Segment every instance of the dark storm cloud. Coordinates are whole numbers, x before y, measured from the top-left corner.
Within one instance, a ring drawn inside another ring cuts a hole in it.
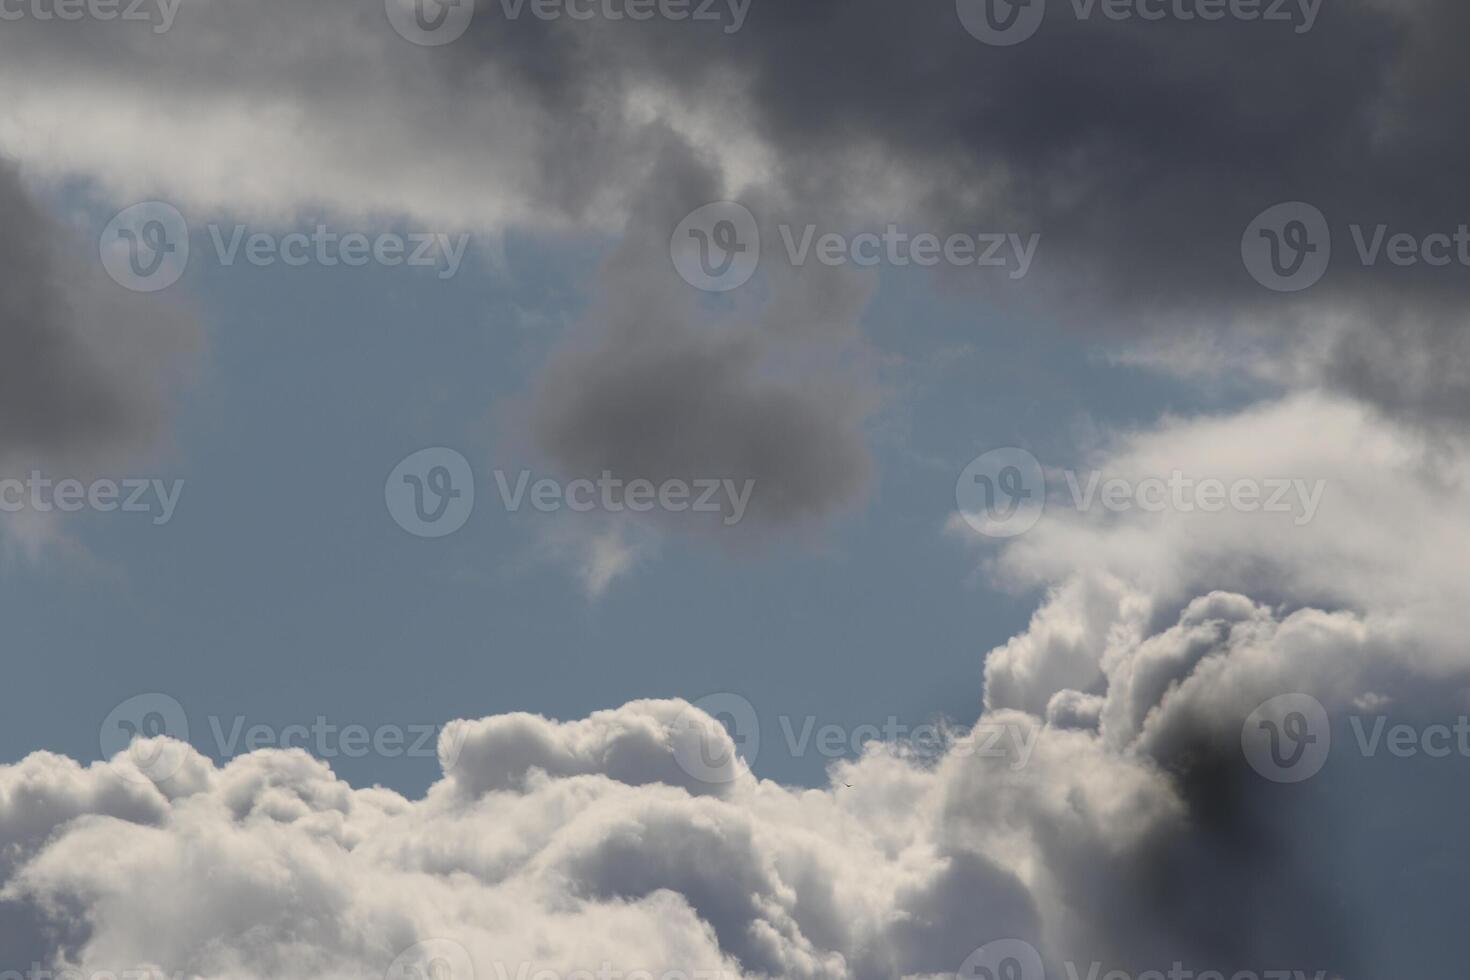
[[[568,474],[594,478],[606,470],[622,480],[730,480],[739,486],[753,480],[749,514],[758,522],[779,523],[822,515],[860,495],[871,465],[860,427],[868,405],[861,384],[818,361],[798,370],[801,335],[816,333],[837,346],[851,343],[852,325],[868,295],[869,285],[837,270],[773,279],[769,304],[758,313],[737,309],[723,316],[701,308],[697,294],[677,277],[668,254],[669,231],[688,211],[718,197],[718,183],[709,166],[667,133],[667,145],[636,204],[622,242],[605,264],[595,323],[554,356],[540,381],[531,429],[538,443]]]
[[[704,118],[714,135],[703,149],[725,163],[759,140],[774,156],[759,182],[807,211],[830,204],[860,211],[878,179],[899,179],[914,199],[890,220],[972,231],[976,222],[1044,235],[1044,254],[1028,281],[1040,302],[1066,301],[1081,325],[1278,312],[1294,305],[1386,295],[1407,306],[1455,302],[1469,278],[1460,269],[1357,267],[1349,224],[1427,235],[1470,221],[1470,193],[1461,177],[1470,161],[1470,139],[1456,122],[1470,85],[1456,42],[1470,25],[1470,11],[1450,0],[1346,0],[1322,5],[1309,31],[1270,21],[1108,19],[1100,9],[1079,20],[1071,0],[1052,0],[1036,36],[1010,48],[987,46],[964,30],[954,4],[843,0],[752,4],[737,32],[723,21],[539,18],[528,1],[508,19],[509,0],[482,0],[465,36],[444,48],[416,48],[391,33],[377,8],[262,2],[245,10],[186,6],[171,33],[119,32],[117,45],[99,44],[124,25],[15,23],[6,60],[39,72],[58,64],[170,98],[185,113],[207,104],[210,93],[270,105],[285,99],[328,125],[366,126],[371,112],[431,157],[439,181],[469,193],[458,159],[480,160],[550,220],[580,221],[638,199],[663,142],[655,126],[628,113],[639,92],[663,92]],[[1302,199],[1324,212],[1334,232],[1334,264],[1322,283],[1295,298],[1273,294],[1249,278],[1238,253],[1245,228],[1265,207]],[[384,165],[429,165],[418,152],[398,151]],[[212,53],[227,40],[251,57],[221,60]],[[503,97],[514,104],[514,116],[496,115],[490,107]],[[307,59],[288,41],[321,40]]]
[[[709,323],[708,312],[648,284],[667,277],[667,236],[691,207],[739,194],[775,242],[774,225],[827,219],[837,228],[889,221],[942,234],[987,229],[1042,236],[1035,265],[1002,295],[1081,330],[1150,337],[1253,323],[1289,343],[1318,337],[1320,377],[1403,414],[1460,418],[1470,397],[1460,371],[1424,354],[1455,334],[1470,267],[1395,266],[1382,251],[1372,269],[1361,267],[1351,229],[1433,235],[1470,221],[1470,138],[1453,122],[1470,89],[1456,46],[1470,13],[1448,0],[1399,4],[1352,0],[1322,6],[1309,31],[1274,22],[1078,19],[1069,0],[1052,0],[1037,35],[1011,48],[988,46],[966,32],[953,4],[850,0],[755,4],[733,34],[726,22],[539,18],[527,4],[511,19],[500,0],[482,0],[465,36],[444,48],[418,48],[393,34],[380,12],[342,4],[184,7],[170,33],[128,32],[108,48],[98,38],[125,25],[18,23],[4,54],[12,68],[74,86],[86,73],[151,105],[166,92],[175,114],[220,126],[220,144],[257,155],[251,204],[289,206],[320,196],[369,211],[402,211],[469,222],[538,221],[560,228],[625,229],[625,239],[603,278],[607,303],[602,357],[594,339],[554,362],[555,386],[575,403],[547,407],[538,428],[546,451],[572,466],[675,468],[731,462],[764,475],[770,460],[791,471],[789,514],[822,512],[856,470],[842,463],[853,426],[838,441],[741,448],[740,424],[719,435],[736,445],[693,456],[639,420],[631,431],[589,399],[634,393],[647,409],[687,407],[690,378],[703,378],[726,416],[758,422],[747,365],[771,357],[770,337],[663,336],[672,321]],[[1297,294],[1274,293],[1251,278],[1239,253],[1247,225],[1268,206],[1300,199],[1324,213],[1333,237],[1333,262],[1321,282]],[[864,289],[809,262],[790,276],[800,312],[764,335],[852,336]],[[222,163],[198,149],[168,175],[184,197],[219,194]],[[761,393],[793,415],[786,443],[832,426],[801,387]],[[272,129],[284,104],[342,138],[317,143],[292,126]],[[812,465],[835,474],[814,488],[790,461],[821,456],[835,445],[840,457]],[[699,161],[703,182],[670,174],[671,147]],[[603,427],[596,452],[566,430]],[[290,145],[302,155],[288,171],[275,164]],[[215,58],[224,43],[251,56]]]
[[[1456,43],[1470,27],[1470,9],[1447,0],[1399,4],[1354,0],[1324,5],[1308,31],[1273,22],[1146,20],[1078,19],[1071,3],[1053,0],[1038,34],[1013,48],[990,47],[965,32],[951,3],[906,4],[875,0],[756,4],[738,34],[695,23],[505,20],[500,3],[485,3],[453,62],[461,71],[486,56],[511,74],[562,128],[559,144],[544,173],[563,201],[577,202],[610,157],[615,146],[600,122],[607,92],[652,81],[729,117],[775,150],[774,183],[806,209],[833,202],[853,212],[865,204],[874,176],[897,177],[914,195],[909,211],[884,217],[941,232],[1000,227],[1042,235],[1042,254],[1024,285],[1024,298],[1078,328],[1164,334],[1262,323],[1291,340],[1305,331],[1329,337],[1323,378],[1408,416],[1461,417],[1470,398],[1458,355],[1448,367],[1422,357],[1461,333],[1458,306],[1470,293],[1470,265],[1396,264],[1386,249],[1395,234],[1453,236],[1470,218],[1470,135],[1454,122],[1470,94],[1470,76]],[[1276,293],[1253,279],[1241,258],[1242,237],[1257,214],[1289,200],[1319,208],[1332,235],[1332,261],[1321,282],[1299,293]],[[1441,329],[1413,323],[1421,317],[1445,322]]]
[[[194,328],[181,314],[105,280],[96,261],[89,263],[76,243],[40,211],[23,186],[14,166],[0,159],[0,221],[7,232],[0,240],[0,429],[0,458],[18,456],[31,460],[77,454],[88,456],[122,446],[138,446],[152,437],[161,420],[163,396],[181,367],[178,357],[192,346]]]
[[[5,349],[0,359],[0,451],[46,447],[105,438],[119,425],[126,425],[122,400],[102,383],[101,373],[72,331],[68,282],[58,266],[60,246],[53,226],[24,192],[14,168],[0,160],[0,221],[8,232],[0,240],[0,334]]]

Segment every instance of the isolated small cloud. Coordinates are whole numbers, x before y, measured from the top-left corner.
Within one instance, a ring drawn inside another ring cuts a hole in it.
[[[64,459],[92,462],[130,450],[144,449],[157,439],[166,424],[170,397],[190,366],[187,359],[201,343],[198,327],[183,308],[131,293],[106,278],[99,263],[85,254],[83,243],[44,213],[25,187],[16,166],[0,158],[0,217],[8,230],[0,249],[0,465]]]

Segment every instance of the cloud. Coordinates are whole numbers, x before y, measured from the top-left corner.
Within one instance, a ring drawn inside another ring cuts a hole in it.
[[[870,466],[861,427],[876,398],[857,325],[874,278],[854,270],[766,264],[747,292],[718,301],[686,290],[668,259],[668,235],[690,208],[721,197],[745,199],[768,236],[783,217],[849,227],[890,220],[1040,231],[1046,244],[1021,298],[1117,330],[1194,338],[1218,325],[1289,352],[1285,394],[1229,415],[1164,420],[1098,449],[1095,466],[1133,481],[1172,473],[1326,483],[1318,510],[1299,514],[1050,512],[992,559],[995,575],[1046,594],[1029,627],[988,657],[983,718],[1035,747],[1020,767],[961,734],[936,759],[877,748],[839,766],[829,787],[800,791],[756,779],[712,720],[681,702],[642,701],[568,722],[519,714],[451,723],[440,746],[447,773],[421,800],[348,785],[304,752],[263,750],[217,766],[191,750],[170,780],[143,780],[127,753],[90,767],[46,752],[0,768],[0,935],[7,958],[95,970],[152,969],[198,977],[378,977],[417,943],[453,942],[477,972],[618,968],[857,980],[946,974],[988,940],[1023,938],[1061,967],[1330,970],[1343,976],[1447,975],[1460,965],[1415,932],[1465,905],[1439,868],[1463,868],[1461,779],[1341,753],[1304,788],[1261,780],[1240,747],[1246,718],[1268,697],[1307,693],[1337,720],[1367,703],[1426,720],[1465,711],[1466,445],[1451,426],[1463,409],[1454,335],[1465,278],[1425,266],[1355,269],[1347,237],[1328,277],[1295,300],[1260,289],[1240,263],[1241,232],[1265,206],[1308,196],[1334,223],[1387,220],[1423,236],[1466,212],[1464,128],[1442,124],[1465,99],[1462,4],[1342,3],[1305,36],[1240,24],[1076,23],[1060,3],[1037,39],[1013,50],[986,49],[959,29],[950,10],[873,1],[768,5],[735,36],[689,24],[502,21],[483,3],[468,36],[441,52],[405,44],[373,10],[340,3],[189,4],[168,36],[97,22],[6,25],[0,141],[29,167],[85,176],[117,198],[163,195],[185,207],[289,220],[306,207],[462,227],[526,226],[621,235],[603,267],[597,306],[531,384],[527,413],[536,448],[567,476],[756,479],[749,528],[766,533],[835,514],[861,497]],[[166,388],[154,366],[190,331],[89,279],[8,173],[0,175],[0,213],[25,233],[9,238],[0,326],[14,350],[0,450],[86,452],[156,434]],[[584,572],[594,593],[629,563],[608,545]],[[1180,360],[1238,359],[1237,335]]]
[[[1134,480],[1166,468],[1222,477],[1285,473],[1329,482],[1316,518],[1302,525],[1257,512],[1070,513],[1053,499],[1042,522],[994,556],[992,571],[1046,590],[1030,625],[987,658],[982,723],[951,735],[938,753],[876,745],[834,766],[827,787],[790,788],[757,778],[722,725],[683,701],[644,700],[565,722],[522,713],[449,723],[440,738],[444,776],[419,799],[347,784],[302,750],[261,750],[219,766],[178,742],[181,764],[169,779],[148,779],[129,752],[88,766],[45,752],[0,768],[0,933],[23,960],[90,971],[148,968],[194,977],[383,976],[399,958],[449,943],[472,961],[475,977],[612,969],[861,980],[951,975],[975,948],[1002,937],[1032,943],[1054,977],[1105,969],[1321,970],[1345,978],[1381,975],[1402,963],[1419,976],[1450,969],[1452,951],[1413,940],[1418,924],[1464,912],[1454,883],[1433,868],[1459,868],[1465,858],[1456,822],[1467,800],[1443,761],[1357,749],[1351,723],[1368,710],[1420,725],[1454,719],[1470,706],[1470,669],[1457,624],[1463,549],[1449,548],[1468,489],[1459,445],[1340,397],[1310,393],[1215,416],[1167,420],[1117,437],[1089,462]],[[1253,712],[1282,693],[1315,697],[1334,724],[1331,760],[1304,784],[1265,779],[1244,744]],[[990,751],[997,730],[1026,748],[1022,754]]]
[[[1038,624],[994,663],[1016,674],[1002,682],[1008,691],[1039,670],[1047,678],[1065,670],[1076,644],[1067,637],[1087,637],[1087,659],[1106,648],[1114,629],[1135,630],[1139,621],[1155,628],[1197,596],[1216,589],[1250,595],[1275,606],[1373,612],[1402,633],[1398,657],[1427,673],[1456,669],[1462,659],[1454,646],[1469,525],[1462,517],[1470,487],[1470,448],[1462,436],[1450,436],[1337,394],[1307,391],[1257,403],[1235,412],[1169,419],[1115,435],[1075,463],[1072,479],[1080,488],[1117,479],[1134,488],[1147,481],[1218,481],[1227,486],[1244,481],[1262,489],[1254,507],[1198,506],[1186,492],[1183,507],[1170,503],[1154,514],[1137,505],[1116,511],[1102,505],[1099,489],[1089,505],[1079,507],[1065,470],[1051,471],[1046,514],[1036,526],[993,557],[992,573],[1008,583],[1063,587],[1063,603],[1038,613]],[[1027,698],[1006,701],[1038,711],[1044,684]],[[1137,594],[1117,597],[1112,582],[1123,582]],[[1271,494],[1280,494],[1276,511],[1264,508]],[[1075,577],[1097,580],[1065,585]]]
[[[808,214],[827,207],[848,216],[1041,231],[1052,269],[1038,275],[1046,291],[1114,322],[1149,314],[1218,316],[1229,310],[1280,311],[1288,306],[1247,277],[1238,253],[1245,226],[1268,205],[1306,198],[1338,224],[1389,221],[1421,236],[1469,210],[1459,173],[1470,144],[1450,125],[1470,78],[1449,44],[1470,15],[1451,1],[1339,3],[1304,32],[1268,22],[1079,19],[1070,7],[1055,8],[1036,37],[1011,49],[989,48],[962,30],[952,4],[917,9],[876,0],[757,6],[734,34],[715,22],[509,17],[501,3],[480,2],[465,37],[439,50],[416,47],[394,34],[382,12],[344,4],[185,4],[167,35],[124,22],[14,23],[4,72],[33,83],[8,97],[0,135],[30,161],[92,176],[126,196],[151,186],[203,207],[276,212],[322,203],[354,213],[399,213],[442,224],[620,227],[661,154],[664,131],[715,161],[733,189],[780,188]],[[1454,305],[1463,277],[1425,266],[1352,271],[1348,262],[1312,300],[1393,296],[1394,303]],[[155,166],[154,147],[177,146],[165,173]],[[174,110],[165,117],[145,110],[163,92]],[[250,182],[230,181],[243,157],[253,160]],[[225,42],[250,57],[209,58]],[[56,126],[54,118],[95,120],[97,125]]]
[[[1468,14],[1449,0],[1340,3],[1304,31],[1271,22],[1079,19],[1070,5],[1055,4],[1035,38],[1012,48],[990,48],[963,31],[952,5],[910,6],[879,0],[758,5],[742,23],[539,16],[482,0],[464,37],[442,48],[417,47],[395,33],[383,12],[335,0],[305,6],[274,1],[242,8],[215,2],[186,3],[166,34],[129,22],[18,20],[6,31],[0,142],[37,170],[84,177],[119,202],[160,195],[197,214],[238,214],[283,224],[322,209],[367,220],[494,232],[508,226],[618,238],[601,274],[593,310],[528,386],[534,449],[569,477],[688,478],[693,470],[757,481],[748,523],[718,539],[747,541],[755,531],[817,525],[864,498],[871,467],[862,424],[882,404],[858,324],[877,275],[871,270],[788,264],[778,250],[780,224],[852,231],[895,223],[943,234],[984,228],[1042,237],[1036,264],[1022,282],[941,278],[1039,318],[1123,338],[1211,339],[1210,350],[1261,368],[1277,353],[1290,362],[1272,380],[1327,386],[1412,420],[1452,426],[1469,404],[1457,366],[1464,278],[1453,269],[1356,260],[1349,225],[1429,236],[1470,211],[1461,175],[1470,145],[1444,118],[1464,99],[1470,76],[1443,38],[1456,36]],[[756,215],[769,256],[757,277],[722,304],[695,293],[669,269],[668,236],[690,210],[724,197],[742,200]],[[1276,294],[1252,280],[1239,254],[1244,230],[1265,207],[1304,198],[1329,217],[1337,255],[1324,281],[1300,294]],[[630,565],[600,528],[571,561],[593,593]],[[657,520],[653,532],[703,533],[692,520]]]
[[[354,789],[301,750],[260,750],[218,766],[178,742],[183,764],[167,779],[152,780],[136,767],[156,742],[88,767],[45,752],[0,769],[0,929],[25,927],[27,957],[84,971],[149,968],[193,977],[379,976],[410,949],[462,950],[477,977],[611,970],[867,980],[952,974],[973,949],[999,938],[1022,939],[1040,950],[1053,976],[1101,962],[1109,969],[1299,969],[1344,977],[1373,976],[1404,957],[1405,925],[1384,925],[1385,915],[1426,915],[1453,895],[1406,896],[1395,860],[1414,839],[1384,839],[1381,822],[1417,822],[1461,857],[1452,826],[1464,793],[1427,769],[1370,807],[1351,806],[1389,772],[1342,750],[1306,790],[1261,779],[1240,749],[1244,722],[1261,701],[1287,691],[1316,696],[1337,719],[1365,704],[1410,706],[1420,719],[1469,703],[1470,663],[1402,656],[1391,609],[1281,611],[1237,593],[1214,591],[1190,599],[1173,615],[1137,616],[1165,602],[1118,578],[1091,587],[1062,583],[1026,631],[989,662],[985,724],[953,736],[937,756],[879,744],[835,766],[827,788],[793,789],[756,778],[721,724],[683,701],[639,701],[566,723],[524,713],[449,723],[440,737],[445,776],[416,801],[381,788]],[[1347,876],[1317,851],[1366,838],[1387,853]],[[1032,749],[1022,760],[989,752],[985,734],[1003,728]],[[1048,704],[1048,718],[1006,705],[1009,698]],[[1093,694],[1060,687],[1047,699],[1050,686],[1085,680]],[[1096,659],[1091,672],[1078,669],[1085,649]]]
[[[531,428],[538,445],[568,475],[595,478],[605,470],[624,480],[732,480],[738,487],[753,480],[747,515],[725,512],[709,523],[727,527],[726,517],[767,527],[825,515],[862,497],[871,466],[861,426],[877,397],[859,370],[827,367],[809,351],[803,356],[805,323],[784,320],[809,299],[807,281],[781,283],[766,321],[742,322],[738,315],[710,322],[688,289],[673,289],[669,260],[646,264],[621,251],[609,261],[619,282],[605,294],[590,338],[577,337],[553,356],[539,382]],[[854,337],[829,335],[823,343],[852,359],[863,354]],[[855,316],[868,292],[858,285],[851,315]],[[781,335],[788,327],[798,338]]]
[[[819,521],[862,501],[872,466],[862,427],[879,402],[870,354],[855,327],[874,285],[846,269],[779,271],[764,277],[765,296],[712,312],[676,273],[667,251],[670,231],[688,211],[726,194],[719,172],[676,137],[664,133],[665,149],[636,201],[620,242],[604,262],[592,313],[551,356],[531,394],[525,422],[535,447],[563,479],[645,480],[658,487],[672,480],[691,487],[718,481],[723,489],[718,514],[690,504],[676,514],[662,508],[646,519],[624,513],[586,539],[578,573],[594,596],[633,562],[628,540],[647,542],[673,530],[740,548],[765,541],[771,531]]]
[[[74,238],[41,210],[22,182],[16,166],[0,158],[0,219],[10,231],[0,248],[0,341],[5,347],[0,363],[0,459],[25,462],[68,457],[94,458],[116,450],[145,446],[157,437],[166,415],[168,399],[187,367],[187,357],[198,343],[197,329],[185,311],[128,292],[105,278],[98,262],[86,260]]]
[[[203,337],[189,305],[130,292],[107,278],[95,256],[87,256],[79,238],[43,211],[13,163],[0,156],[0,220],[9,231],[0,245],[0,478],[28,480],[33,472],[52,482],[117,476],[112,468],[156,453],[163,447],[174,399],[191,374]],[[55,512],[14,511],[13,490],[4,522],[3,545],[31,559],[62,552],[86,562],[85,550],[64,539]]]

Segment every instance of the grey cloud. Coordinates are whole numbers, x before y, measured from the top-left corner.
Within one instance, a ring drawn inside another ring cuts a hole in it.
[[[676,23],[597,25],[582,32],[531,21],[503,22],[494,3],[483,4],[476,34],[456,54],[461,63],[501,58],[496,36],[504,29],[533,43],[510,69],[584,139],[599,136],[587,122],[595,91],[643,83],[677,88],[691,101],[730,114],[779,161],[777,184],[807,211],[832,202],[853,221],[885,179],[899,182],[911,195],[902,212],[879,217],[952,232],[991,226],[1041,234],[1043,255],[1021,287],[990,290],[995,302],[1020,301],[1087,332],[1227,332],[1243,321],[1270,324],[1292,358],[1312,357],[1300,334],[1331,339],[1317,378],[1405,416],[1433,421],[1463,419],[1467,400],[1458,366],[1467,278],[1462,268],[1361,266],[1349,227],[1388,224],[1390,233],[1452,233],[1470,218],[1470,195],[1461,176],[1470,162],[1470,141],[1453,121],[1470,90],[1470,74],[1450,39],[1463,36],[1470,13],[1450,0],[1397,4],[1358,0],[1330,5],[1306,34],[1268,23],[1077,20],[1068,4],[1054,4],[1039,34],[1016,48],[988,48],[961,30],[951,5],[833,2],[759,5],[738,36]],[[1250,278],[1240,258],[1241,237],[1254,216],[1275,203],[1303,199],[1324,211],[1333,234],[1334,260],[1325,280],[1298,297],[1271,293]]]
[[[1240,235],[1257,212],[1280,201],[1304,199],[1325,211],[1348,252],[1344,223],[1388,221],[1421,234],[1470,214],[1461,179],[1470,144],[1453,123],[1470,81],[1453,44],[1470,14],[1450,0],[1397,4],[1352,0],[1332,5],[1306,34],[1271,23],[1077,20],[1069,3],[1054,4],[1040,33],[1014,49],[987,47],[963,31],[952,4],[910,5],[868,0],[756,5],[738,34],[700,22],[507,19],[497,0],[481,0],[468,35],[441,51],[417,49],[393,35],[377,15],[343,5],[258,4],[247,12],[202,6],[181,10],[176,31],[159,38],[118,25],[17,25],[16,70],[61,63],[145,91],[189,92],[180,112],[205,117],[213,99],[272,105],[288,96],[325,124],[352,131],[383,122],[431,151],[442,188],[467,192],[508,181],[542,221],[585,221],[627,209],[661,150],[654,121],[698,116],[712,135],[704,149],[728,162],[757,145],[772,152],[773,167],[760,179],[805,210],[832,201],[856,216],[885,182],[901,183],[910,198],[888,219],[971,229],[974,223],[1042,233],[1045,253],[1026,282],[1043,302],[1063,302],[1085,326],[1245,312],[1274,316],[1293,305],[1251,282],[1239,260]],[[348,160],[302,139],[301,155],[321,168],[322,187],[281,185],[282,197],[358,193],[369,206],[416,210],[426,203],[412,187],[388,177],[409,162],[401,151]],[[1309,299],[1389,293],[1413,307],[1461,296],[1460,277],[1433,268],[1356,270],[1341,262]],[[253,58],[208,58],[209,45],[226,36]],[[321,38],[310,59],[301,58],[286,38]],[[105,32],[127,42],[106,50],[92,43]],[[478,172],[460,166],[460,157],[479,160]],[[628,110],[642,98],[648,119]],[[334,189],[333,171],[353,179]]]
[[[667,249],[671,230],[688,211],[721,196],[718,179],[711,166],[668,133],[668,145],[637,201],[620,245],[607,259],[592,319],[551,360],[539,382],[529,426],[536,442],[568,475],[595,478],[605,470],[621,479],[754,481],[748,511],[752,523],[763,526],[822,516],[861,497],[871,466],[861,427],[875,397],[863,372],[855,325],[872,285],[839,269],[770,278],[770,299],[760,308],[736,304],[726,311],[703,308],[700,295],[677,277]],[[859,367],[828,367],[834,353]]]
[[[40,210],[25,188],[14,165],[0,159],[0,218],[7,230],[0,252],[0,457],[40,459],[74,456],[92,458],[120,447],[138,448],[156,437],[166,410],[166,398],[187,367],[183,359],[195,339],[189,318],[172,307],[130,293],[105,279],[97,262],[85,259],[79,242]]]

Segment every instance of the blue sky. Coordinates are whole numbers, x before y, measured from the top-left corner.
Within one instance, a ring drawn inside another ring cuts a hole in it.
[[[925,269],[883,269],[862,328],[884,355],[888,401],[867,425],[879,472],[863,504],[804,537],[737,551],[674,538],[596,598],[539,548],[536,528],[560,517],[504,508],[491,475],[498,465],[514,473],[527,464],[503,436],[506,415],[565,328],[582,314],[601,248],[510,235],[498,269],[492,242],[476,241],[452,280],[418,269],[219,267],[202,223],[197,217],[190,267],[177,287],[207,323],[207,352],[178,412],[174,446],[153,467],[161,478],[186,480],[176,517],[159,527],[144,515],[89,515],[75,528],[86,562],[7,566],[4,613],[15,638],[49,654],[17,664],[30,690],[69,690],[67,710],[43,697],[16,705],[0,723],[11,757],[44,747],[95,759],[97,740],[72,722],[77,713],[102,719],[116,703],[143,692],[165,692],[185,706],[196,746],[220,756],[210,718],[227,733],[240,714],[247,724],[421,725],[522,709],[568,719],[637,698],[736,692],[755,705],[765,736],[755,768],[770,779],[819,784],[829,760],[816,751],[789,752],[780,718],[799,733],[804,724],[922,723],[942,716],[968,725],[978,713],[982,655],[1023,627],[1038,596],[999,588],[976,570],[981,551],[942,532],[960,468],[991,446],[1023,445],[1054,466],[1070,462],[1092,426],[1139,424],[1160,413],[1201,407],[1187,386],[1113,363],[1042,323],[1014,322],[965,294],[944,296]],[[430,446],[454,447],[470,459],[478,477],[476,507],[468,525],[445,539],[419,540],[393,524],[381,494],[384,477],[403,456]],[[369,756],[336,763],[350,781],[421,792],[439,773],[435,760]],[[111,215],[79,197],[55,201],[97,234]]]

